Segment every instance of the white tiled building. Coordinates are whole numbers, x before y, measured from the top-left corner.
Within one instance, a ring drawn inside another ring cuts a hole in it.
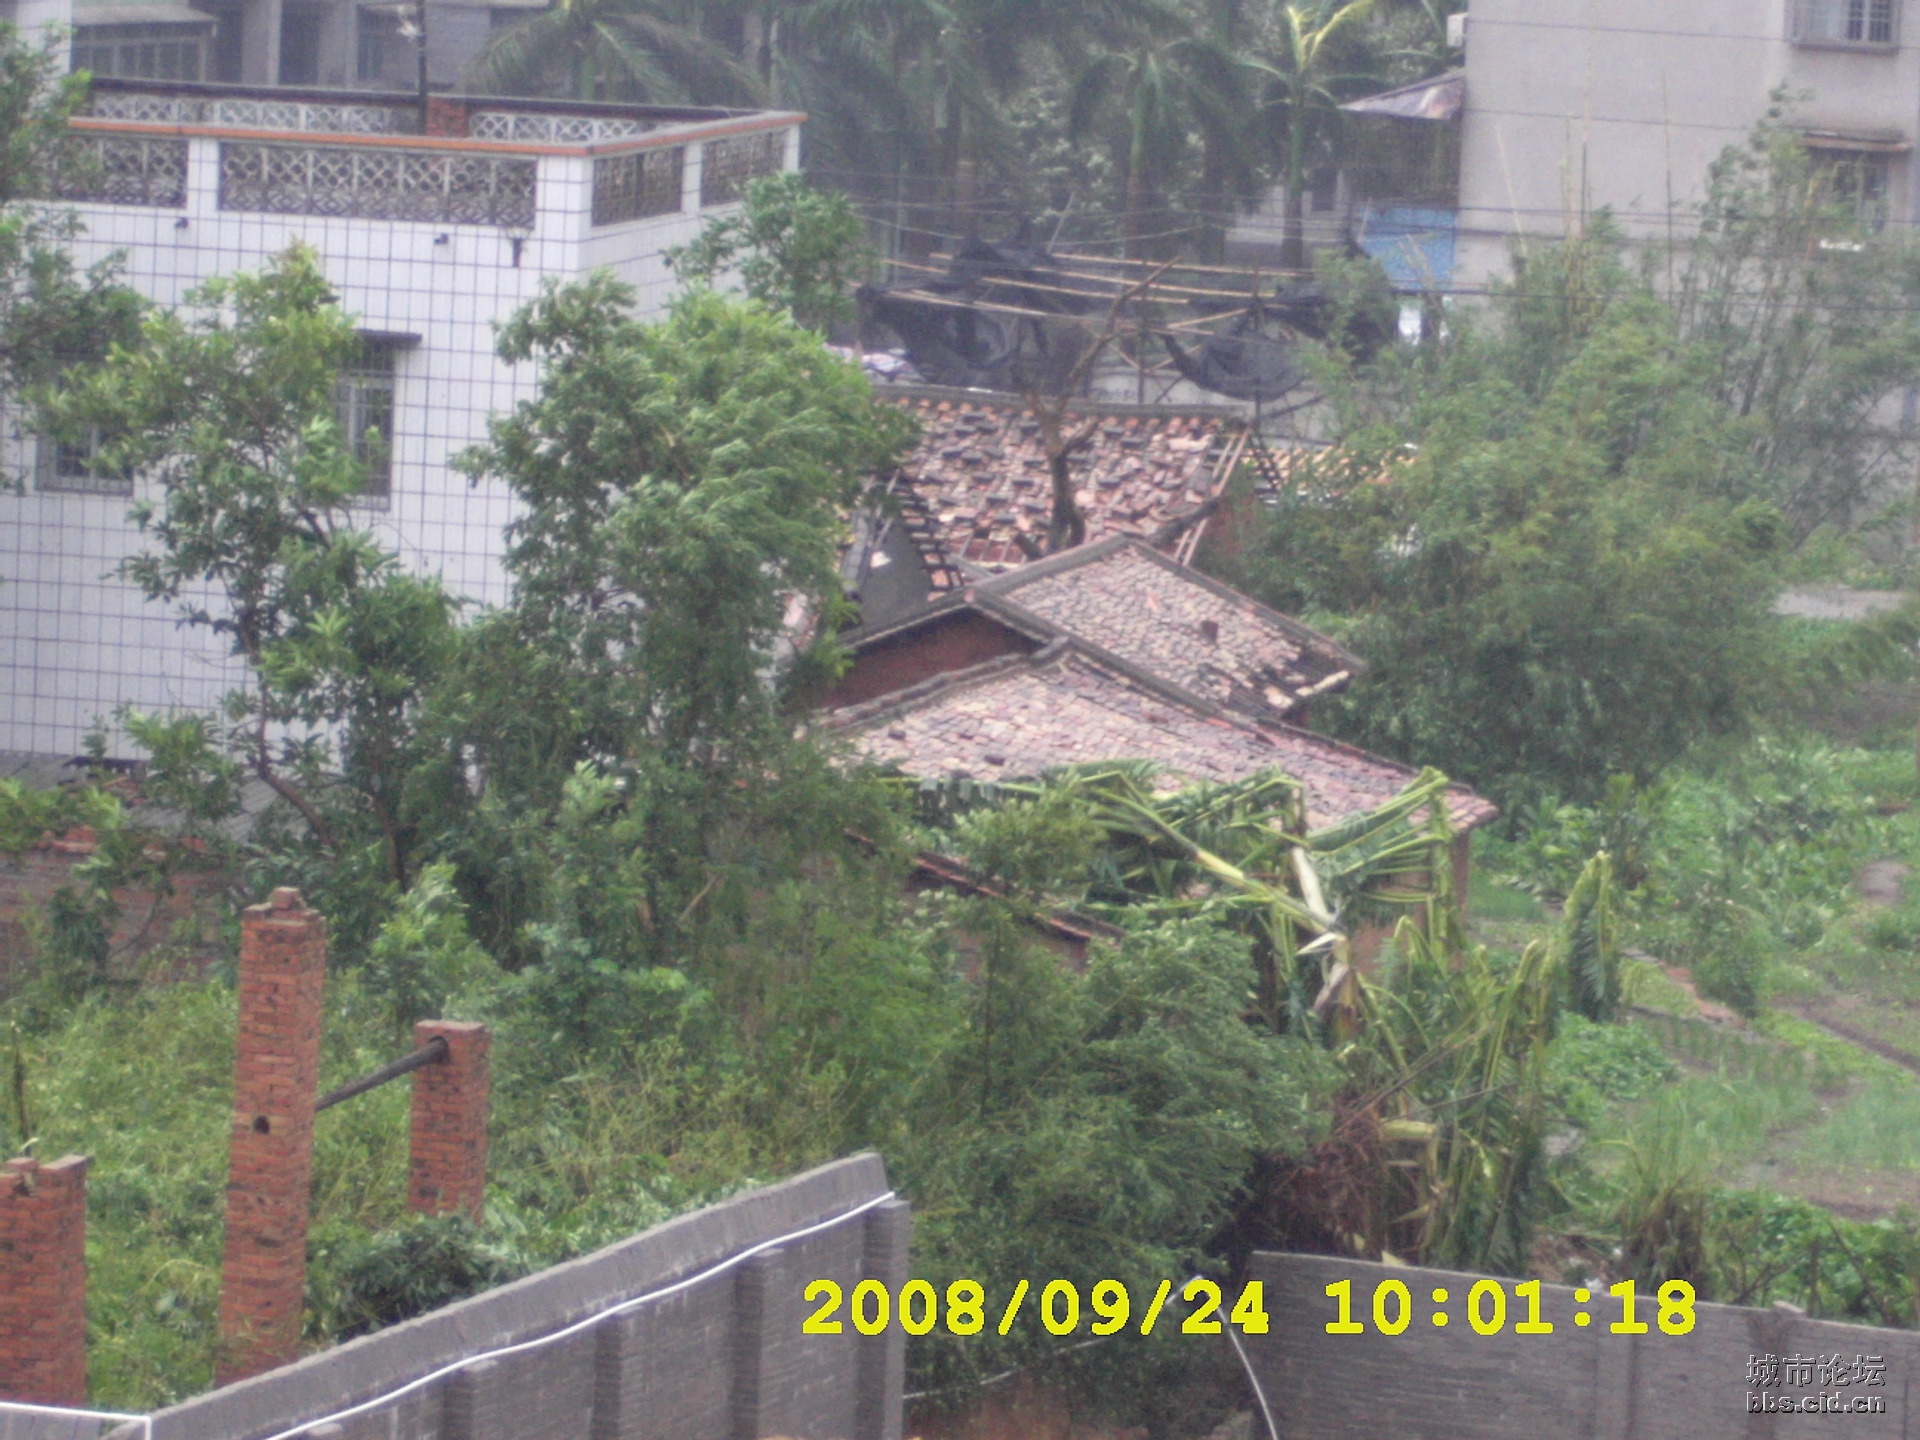
[[[1920,217],[1920,189],[1914,183],[1916,139],[1920,139],[1920,0],[1606,0],[1472,0],[1467,28],[1465,109],[1459,196],[1460,281],[1473,286],[1506,269],[1514,243],[1564,236],[1587,213],[1608,206],[1628,236],[1661,238],[1689,233],[1705,191],[1708,167],[1726,147],[1742,144],[1780,86],[1797,99],[1790,114],[1839,197],[1851,201],[1872,225],[1904,226]]]
[[[100,149],[99,181],[73,204],[86,227],[80,259],[124,251],[129,283],[167,305],[210,276],[257,268],[296,239],[313,246],[367,340],[367,363],[346,388],[345,423],[376,425],[392,439],[385,495],[370,495],[365,515],[409,564],[442,574],[455,594],[496,603],[505,594],[498,560],[510,499],[500,488],[470,486],[447,459],[484,436],[487,417],[530,393],[530,366],[511,371],[493,356],[494,324],[537,293],[543,276],[577,277],[604,266],[637,287],[643,316],[661,312],[673,286],[660,252],[690,239],[717,209],[735,203],[747,178],[797,165],[799,115],[436,98],[433,134],[419,134],[416,109],[393,96],[112,81],[98,85],[89,117],[76,123]],[[211,706],[239,677],[223,645],[203,630],[189,630],[108,573],[141,542],[125,517],[134,489],[85,474],[66,453],[14,425],[5,446],[16,489],[0,498],[0,751],[77,754],[88,731],[122,703],[149,710]]]

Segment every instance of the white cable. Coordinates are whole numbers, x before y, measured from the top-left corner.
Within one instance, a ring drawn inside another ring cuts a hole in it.
[[[40,1405],[0,1399],[0,1416],[11,1413],[34,1414],[69,1418],[138,1423],[142,1425],[144,1440],[152,1440],[152,1418],[148,1415]]]
[[[1230,1324],[1225,1330],[1241,1362],[1260,1406],[1270,1440],[1280,1440],[1264,1391],[1238,1336],[1234,1334]]]
[[[349,1419],[412,1392],[472,1364],[529,1351],[568,1338],[611,1317],[623,1314],[645,1303],[669,1296],[721,1273],[763,1251],[790,1241],[802,1239],[856,1217],[896,1196],[891,1189],[852,1209],[810,1226],[759,1243],[683,1280],[614,1305],[551,1334],[467,1357],[448,1364],[402,1386],[338,1412],[309,1420],[271,1436],[266,1440],[297,1440],[316,1427]],[[147,1440],[151,1440],[151,1420],[147,1417],[124,1417],[148,1419]]]

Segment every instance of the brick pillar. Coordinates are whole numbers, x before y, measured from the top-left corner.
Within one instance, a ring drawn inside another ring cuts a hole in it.
[[[71,1155],[47,1165],[26,1157],[0,1164],[0,1399],[81,1408],[87,1401],[85,1226],[87,1157]]]
[[[267,904],[247,908],[242,917],[239,1012],[226,1236],[219,1318],[221,1351],[215,1377],[222,1385],[288,1363],[299,1354],[304,1294],[315,1103],[326,958],[324,919],[304,905],[297,890],[281,887]]]
[[[490,1030],[483,1024],[430,1020],[415,1025],[415,1045],[424,1046],[439,1037],[449,1046],[445,1061],[413,1071],[409,1181],[409,1208],[426,1216],[461,1212],[477,1222],[481,1217],[485,1191],[490,1080]]]
[[[425,133],[430,136],[465,138],[469,137],[469,111],[467,105],[458,101],[429,95],[427,103]]]

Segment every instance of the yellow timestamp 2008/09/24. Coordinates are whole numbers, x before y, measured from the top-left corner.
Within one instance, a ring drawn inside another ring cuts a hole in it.
[[[1338,1318],[1325,1324],[1326,1334],[1359,1335],[1370,1330],[1393,1337],[1406,1332],[1415,1320],[1416,1301],[1407,1284],[1392,1278],[1380,1281],[1373,1289],[1370,1327],[1353,1316],[1353,1281],[1343,1280],[1325,1286],[1325,1294],[1337,1303]],[[1482,1279],[1473,1284],[1464,1296],[1466,1320],[1476,1335],[1491,1336],[1504,1333],[1508,1322],[1507,1290],[1498,1280]],[[1696,1295],[1690,1283],[1672,1279],[1659,1287],[1655,1296],[1657,1326],[1662,1333],[1677,1336],[1689,1334],[1694,1329]],[[1549,1335],[1556,1326],[1542,1316],[1542,1282],[1533,1280],[1512,1285],[1515,1301],[1524,1302],[1525,1319],[1516,1319],[1512,1330],[1519,1335]],[[1652,1327],[1639,1317],[1635,1282],[1628,1280],[1611,1286],[1606,1293],[1620,1303],[1620,1318],[1607,1326],[1611,1334],[1646,1335]],[[1433,1288],[1430,1296],[1433,1307],[1428,1316],[1433,1327],[1447,1327],[1453,1318],[1447,1306],[1456,1298],[1445,1288]],[[1595,1317],[1585,1308],[1594,1299],[1590,1289],[1574,1289],[1573,1326],[1586,1327]]]
[[[804,1297],[815,1308],[802,1324],[803,1334],[844,1334],[843,1313],[857,1333],[870,1336],[883,1333],[895,1319],[908,1335],[927,1335],[943,1322],[947,1333],[962,1336],[979,1334],[991,1323],[986,1288],[974,1279],[955,1280],[941,1292],[925,1279],[908,1280],[894,1295],[880,1280],[863,1280],[849,1294],[835,1280],[817,1279],[805,1286]],[[1264,1307],[1264,1283],[1250,1280],[1229,1308],[1220,1286],[1209,1278],[1193,1277],[1178,1292],[1189,1311],[1178,1320],[1181,1334],[1222,1334],[1221,1311],[1226,1307],[1225,1324],[1252,1335],[1268,1334],[1269,1320]],[[1047,1282],[1033,1298],[1035,1315],[1050,1334],[1066,1337],[1082,1328],[1081,1292],[1073,1282],[1057,1279]],[[1133,1299],[1125,1282],[1104,1279],[1090,1287],[1088,1329],[1096,1336],[1112,1335],[1128,1327],[1134,1316]],[[1023,1278],[1017,1282],[1000,1311],[995,1332],[1008,1335],[1035,1287]],[[1161,1280],[1137,1324],[1140,1335],[1151,1335],[1175,1288],[1171,1280]]]

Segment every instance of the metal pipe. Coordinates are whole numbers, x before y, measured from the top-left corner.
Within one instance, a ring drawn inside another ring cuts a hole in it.
[[[315,1114],[425,1066],[445,1062],[449,1053],[448,1043],[443,1036],[435,1036],[426,1044],[407,1055],[388,1063],[363,1077],[340,1087],[319,1098],[314,1107]]]

